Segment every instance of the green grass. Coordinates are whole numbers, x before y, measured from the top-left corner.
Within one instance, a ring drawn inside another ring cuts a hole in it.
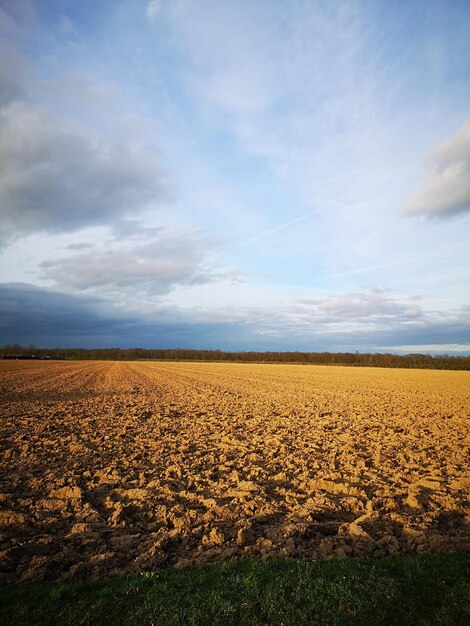
[[[160,572],[103,580],[92,580],[69,584],[52,583],[12,585],[0,588],[0,622],[6,625],[128,624],[145,625],[244,625],[265,624],[298,626],[303,624],[386,625],[470,625],[470,556],[464,553],[453,554],[393,557],[370,561],[338,560],[328,562],[283,560],[269,562],[245,561],[181,570],[168,569]]]

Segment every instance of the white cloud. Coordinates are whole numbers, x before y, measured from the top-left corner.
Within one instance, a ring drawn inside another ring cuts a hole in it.
[[[330,349],[335,351],[364,350],[385,351],[384,345],[399,352],[401,344],[414,347],[413,351],[420,351],[418,346],[435,346],[437,351],[445,351],[450,344],[465,346],[469,340],[469,319],[464,310],[444,311],[416,303],[416,298],[398,295],[383,289],[371,288],[355,292],[347,292],[314,299],[294,299],[242,304],[233,301],[229,307],[223,298],[224,305],[184,306],[177,309],[195,323],[207,324],[226,323],[242,330],[244,342],[259,342],[256,349],[289,349],[312,350]]]
[[[62,15],[59,20],[58,29],[61,35],[65,37],[73,37],[77,35],[77,30],[73,21],[65,15]]]
[[[170,292],[177,284],[199,284],[212,281],[216,275],[213,269],[206,264],[205,258],[216,245],[215,241],[189,234],[165,232],[161,231],[157,236],[153,235],[147,242],[142,243],[143,233],[139,236],[141,243],[129,246],[121,243],[112,247],[88,249],[68,257],[46,261],[41,264],[44,278],[67,290],[94,292],[104,295],[131,300],[137,296],[143,299]]]
[[[457,131],[451,138],[428,155],[426,160],[429,167],[433,170],[424,187],[420,192],[413,194],[401,212],[406,215],[417,215],[421,214],[439,217],[445,217],[459,213],[470,211],[470,121]]]
[[[160,8],[160,0],[149,0],[149,1],[146,8],[146,16],[150,23],[153,23],[155,20]]]

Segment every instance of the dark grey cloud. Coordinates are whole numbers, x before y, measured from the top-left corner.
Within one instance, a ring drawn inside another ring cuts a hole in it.
[[[98,290],[102,293],[134,294],[140,293],[149,296],[166,293],[179,284],[190,284],[210,282],[221,275],[207,266],[204,261],[207,254],[216,245],[215,241],[200,237],[187,235],[173,235],[160,231],[158,236],[151,238],[142,244],[111,249],[95,249],[86,253],[74,254],[64,259],[48,261],[42,264],[43,277],[54,282],[61,288],[80,290]]]
[[[458,315],[445,320],[431,320],[415,325],[403,325],[397,329],[392,327],[377,334],[374,338],[380,342],[375,345],[384,346],[407,346],[412,345],[417,346],[438,345],[470,345],[470,318]],[[374,345],[370,338],[366,345]]]
[[[95,247],[93,245],[85,242],[77,242],[79,243],[74,243],[67,246],[66,245],[66,249],[74,251],[78,251],[89,250],[93,249]]]
[[[120,312],[112,309],[107,301],[88,296],[81,297],[46,289],[42,289],[29,284],[10,284],[0,284],[0,344],[14,343],[31,344],[47,347],[133,347],[177,347],[181,346],[202,347],[208,344],[217,347],[217,339],[211,339],[215,335],[220,340],[224,333],[222,324],[191,323],[176,311],[164,311],[146,316]]]
[[[150,227],[145,225],[141,220],[131,219],[121,219],[115,222],[113,229],[114,234],[117,238],[124,237],[128,239],[133,238],[137,238],[141,241],[146,239],[150,239],[161,235],[163,231],[163,227]]]
[[[70,232],[92,225],[122,226],[129,217],[134,221],[147,209],[170,199],[169,185],[157,149],[144,146],[143,140],[134,134],[129,139],[129,133],[115,124],[111,136],[107,130],[113,115],[112,108],[120,94],[110,85],[95,83],[85,76],[72,73],[59,74],[47,80],[35,73],[32,64],[17,50],[21,35],[17,24],[36,20],[31,2],[12,2],[7,11],[0,10],[0,61],[0,238],[3,244],[13,238],[39,232],[57,233]]]
[[[0,231],[3,237],[28,234],[39,231],[56,232],[72,231],[90,225],[111,225],[127,216],[134,215],[167,197],[165,177],[157,159],[140,145],[129,141],[109,141],[65,119],[61,119],[24,102],[16,101],[0,110]]]
[[[447,344],[470,345],[470,320],[464,311],[459,314],[425,318],[413,324],[398,321],[372,328],[365,324],[354,326],[339,328],[327,321],[316,320],[308,326],[302,326],[302,320],[292,317],[292,313],[251,309],[211,312],[201,310],[183,311],[173,307],[157,307],[154,312],[145,315],[113,309],[107,300],[89,296],[77,296],[24,284],[0,284],[0,344],[19,342],[25,344],[33,343],[39,346],[116,347],[176,347],[241,350],[368,351],[385,351],[388,345],[399,351],[401,346],[418,346],[443,345],[441,352],[445,352]]]
[[[425,215],[437,217],[447,217],[456,214],[470,211],[470,121],[453,135],[450,139],[428,155],[427,163],[432,171],[423,189],[412,196],[401,212],[405,215]]]
[[[87,336],[91,342],[103,335],[113,332],[113,327],[118,321],[111,315],[104,315],[100,308],[99,300],[91,298],[82,298],[39,288],[29,284],[8,283],[0,285],[0,337],[2,343],[17,342],[47,345],[74,345],[75,340],[82,342]]]

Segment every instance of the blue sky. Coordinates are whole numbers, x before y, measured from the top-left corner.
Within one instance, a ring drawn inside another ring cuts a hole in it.
[[[9,0],[0,4],[0,344],[15,341],[40,345],[325,350],[470,353],[469,243],[470,225],[470,43],[470,9],[467,2],[303,1],[216,2],[181,0],[90,2]]]

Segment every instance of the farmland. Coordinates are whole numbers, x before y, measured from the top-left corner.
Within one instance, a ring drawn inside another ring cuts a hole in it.
[[[210,563],[242,558],[269,559],[279,557],[322,559],[462,550],[469,547],[468,516],[468,413],[470,393],[470,372],[327,367],[323,366],[202,363],[0,361],[1,423],[0,516],[0,582],[73,579]]]

